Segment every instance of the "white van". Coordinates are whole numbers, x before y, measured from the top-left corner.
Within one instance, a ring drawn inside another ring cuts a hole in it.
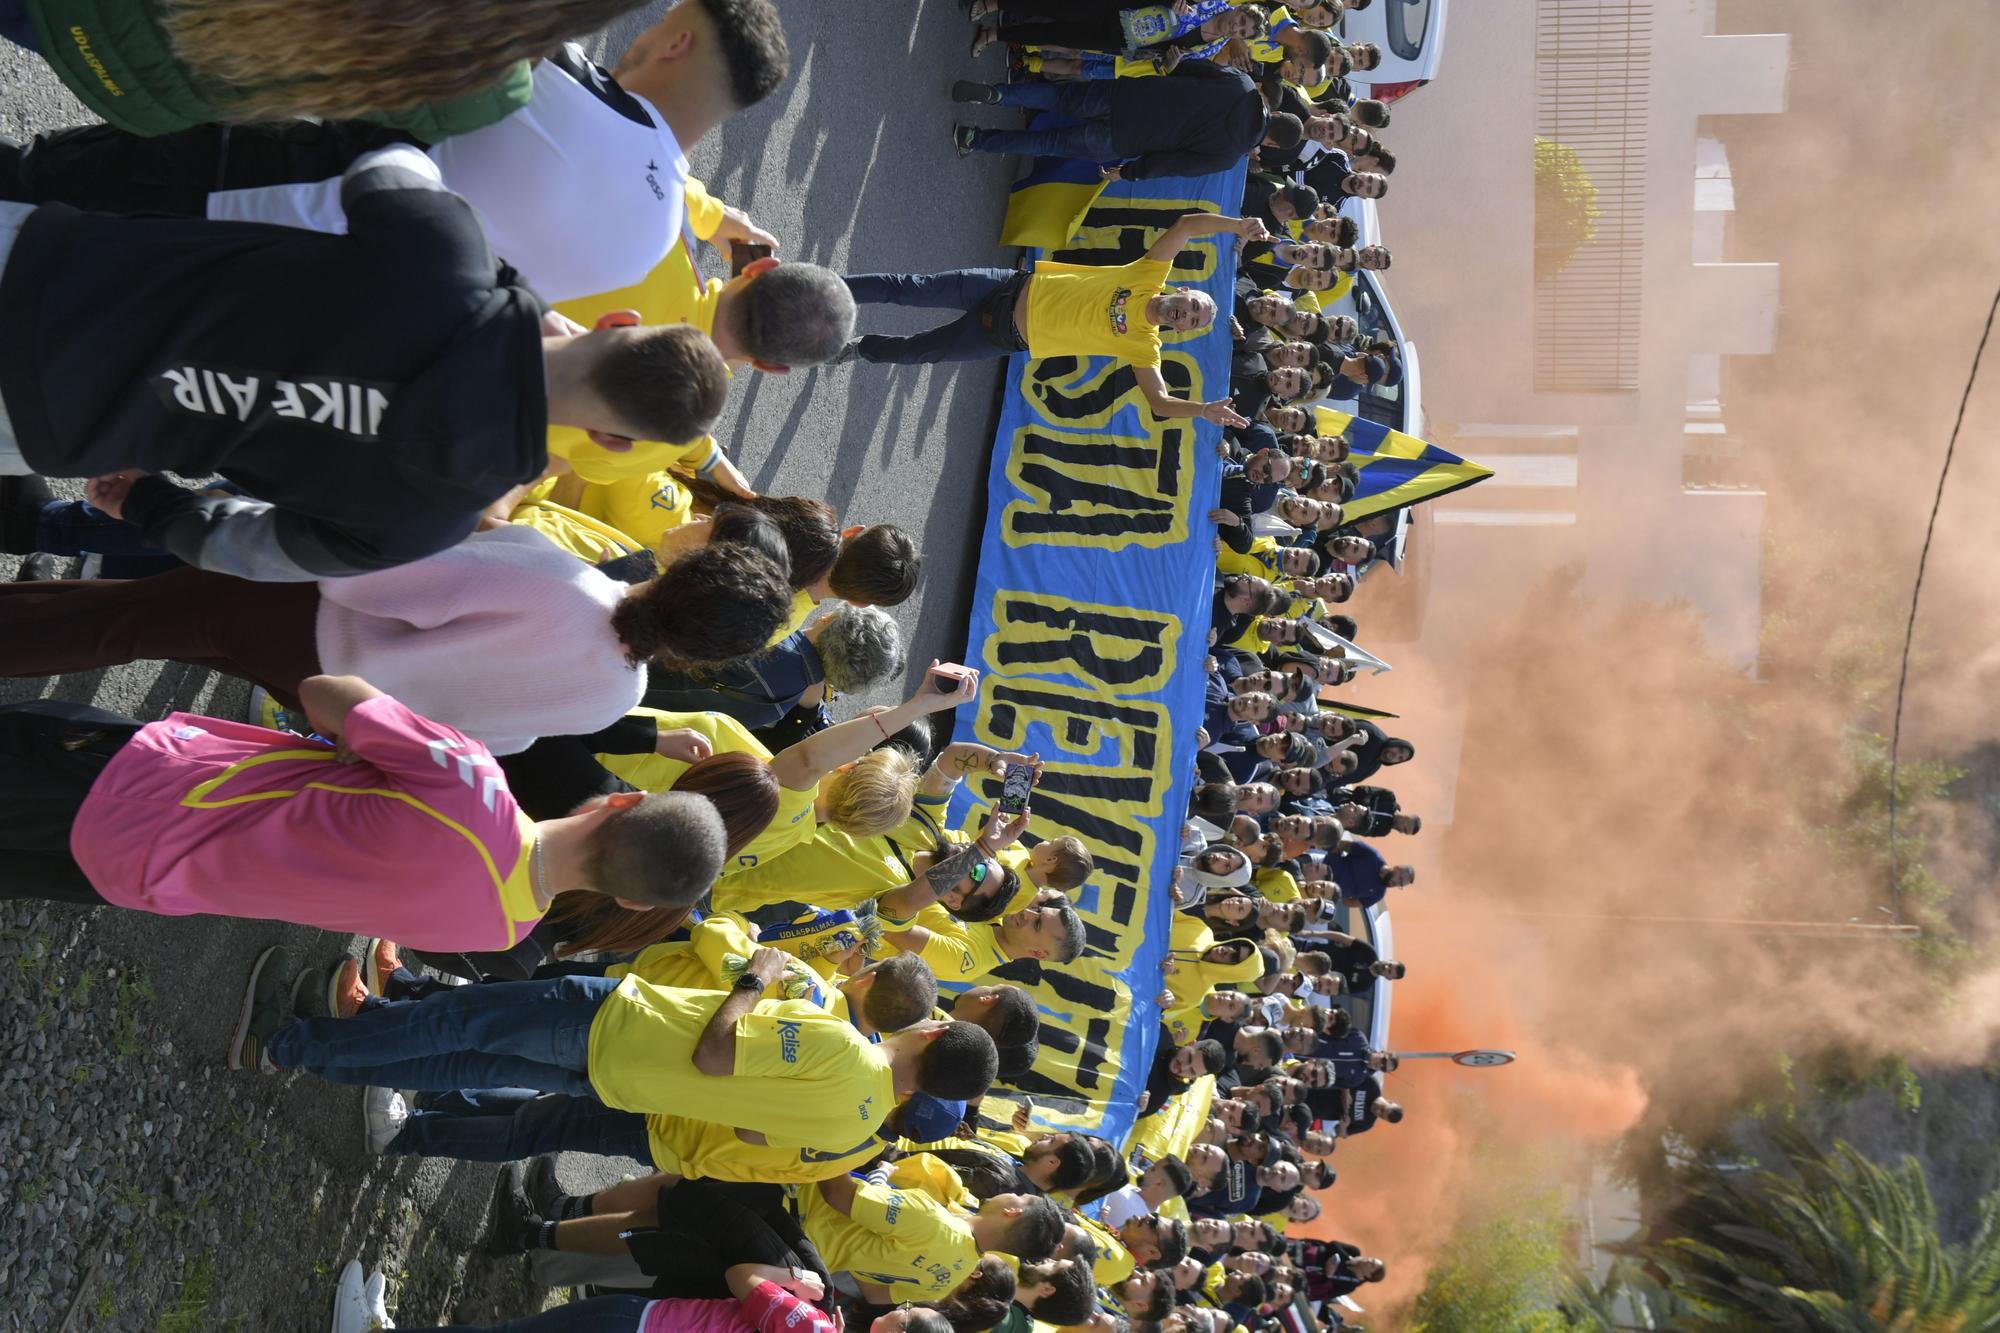
[[[1340,34],[1344,43],[1371,42],[1380,48],[1383,58],[1379,67],[1371,71],[1357,71],[1349,77],[1358,95],[1371,96],[1385,102],[1395,102],[1434,78],[1440,61],[1448,0],[1374,0],[1367,9],[1343,15]]]

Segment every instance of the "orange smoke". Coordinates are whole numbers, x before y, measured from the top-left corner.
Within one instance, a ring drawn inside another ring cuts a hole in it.
[[[1400,1306],[1421,1291],[1425,1274],[1421,1258],[1443,1243],[1457,1222],[1463,1188],[1481,1169],[1482,1150],[1497,1141],[1527,1144],[1556,1136],[1581,1145],[1608,1143],[1638,1122],[1647,1102],[1635,1071],[1596,1064],[1524,1030],[1511,1003],[1496,1000],[1517,985],[1516,979],[1494,952],[1494,939],[1437,907],[1405,904],[1393,914],[1399,938],[1410,940],[1411,978],[1399,986],[1393,1013],[1394,1046],[1404,1050],[1512,1049],[1521,1059],[1499,1069],[1465,1069],[1447,1061],[1409,1061],[1387,1082],[1389,1096],[1406,1106],[1407,1119],[1342,1144],[1332,1159],[1340,1177],[1332,1189],[1321,1193],[1322,1216],[1295,1234],[1355,1241],[1390,1260],[1389,1278],[1362,1298],[1370,1309]]]
[[[1729,434],[1748,440],[1767,489],[1756,680],[1706,656],[1701,616],[1688,607],[1637,605],[1503,565],[1473,570],[1415,645],[1382,645],[1394,675],[1356,685],[1356,701],[1394,710],[1419,759],[1381,778],[1428,820],[1450,792],[1453,820],[1382,844],[1386,857],[1418,866],[1418,884],[1390,895],[1397,947],[1411,974],[1396,987],[1392,1047],[1512,1047],[1521,1060],[1498,1071],[1408,1064],[1387,1083],[1408,1118],[1341,1145],[1320,1222],[1298,1231],[1350,1240],[1390,1262],[1390,1283],[1364,1300],[1380,1328],[1422,1288],[1426,1267],[1460,1223],[1471,1184],[1512,1146],[1603,1146],[1636,1125],[1715,1133],[1780,1082],[1780,1061],[1860,1073],[1889,1053],[1920,1063],[1990,1059],[2000,1022],[2000,968],[1972,966],[1947,996],[1948,957],[1856,933],[1826,936],[1757,922],[1879,923],[1889,896],[1868,736],[1888,733],[1904,615],[1942,451],[1999,267],[2000,127],[1986,104],[2000,33],[1978,6],[1900,7],[1888,57],[1880,5],[1859,0],[1723,3],[1720,29],[1793,33],[1789,113],[1713,127],[1728,143],[1738,194],[1729,257],[1783,265],[1778,355],[1729,363]],[[1957,801],[1906,812],[1902,831],[1959,899],[1919,914],[1934,945],[1955,933],[1985,949],[1993,924],[1983,891],[2000,868],[2000,725],[2000,537],[1986,511],[2000,484],[1998,347],[1968,416],[1925,588],[1905,724],[1904,763],[1943,758],[1971,771]],[[1427,383],[1433,417],[1478,421],[1481,407]],[[1649,553],[1655,566],[1692,568],[1705,554],[1681,547]],[[1371,649],[1366,591],[1354,609]],[[1462,315],[1504,329],[1491,311]]]

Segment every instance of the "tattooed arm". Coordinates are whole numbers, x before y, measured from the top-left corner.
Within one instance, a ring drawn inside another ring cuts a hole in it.
[[[1009,763],[1032,762],[1029,756],[1000,751],[975,742],[956,742],[945,747],[926,769],[919,786],[919,796],[935,799],[947,796],[959,781],[982,772],[1003,777]]]

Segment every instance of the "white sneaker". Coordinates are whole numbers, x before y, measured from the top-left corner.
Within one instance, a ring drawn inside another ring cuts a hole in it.
[[[331,1327],[332,1333],[362,1333],[369,1328],[369,1315],[362,1264],[356,1259],[348,1262],[341,1271],[335,1292],[333,1319]]]
[[[386,1280],[379,1269],[366,1278],[364,1293],[367,1314],[372,1321],[363,1327],[372,1330],[394,1329],[395,1325],[386,1310],[385,1299]]]
[[[364,1093],[363,1111],[366,1142],[371,1153],[381,1156],[400,1132],[409,1115],[407,1104],[399,1091],[390,1088],[368,1087]]]

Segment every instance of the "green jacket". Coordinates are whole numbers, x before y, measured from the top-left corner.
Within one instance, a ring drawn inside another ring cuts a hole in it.
[[[204,89],[174,53],[157,13],[157,0],[27,0],[42,55],[79,99],[112,126],[149,137],[230,118],[226,105]],[[401,128],[427,144],[483,127],[525,105],[532,97],[532,70],[527,62],[519,62],[494,86],[452,101],[423,104],[408,111],[378,114],[368,119]]]

